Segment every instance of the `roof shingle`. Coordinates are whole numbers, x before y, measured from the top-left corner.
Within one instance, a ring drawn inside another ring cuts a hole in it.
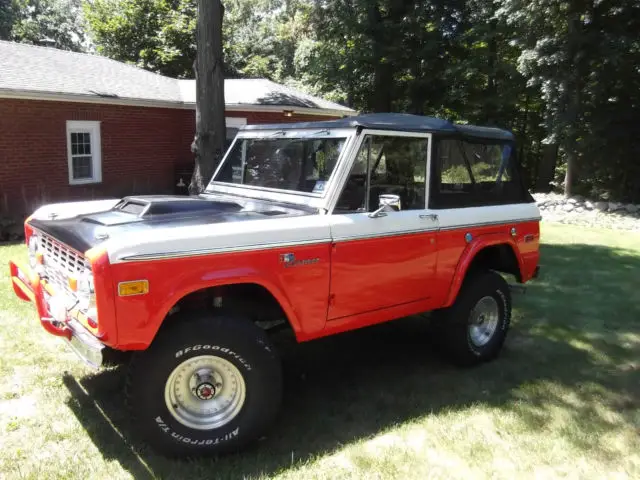
[[[89,99],[98,97],[166,104],[195,105],[195,80],[181,80],[163,76],[140,68],[97,55],[72,52],[0,40],[0,97],[3,92],[57,95],[73,95]],[[227,106],[270,106],[317,109],[350,115],[356,112],[343,106],[264,79],[226,79],[225,84],[225,102]]]

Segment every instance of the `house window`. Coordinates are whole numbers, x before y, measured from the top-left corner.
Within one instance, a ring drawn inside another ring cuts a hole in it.
[[[99,183],[101,180],[101,152],[100,129],[100,122],[94,121],[67,121],[67,142],[68,162],[69,182],[73,185],[78,184]]]

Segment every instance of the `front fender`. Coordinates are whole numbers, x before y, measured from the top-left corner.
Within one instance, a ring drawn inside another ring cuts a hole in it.
[[[117,284],[124,281],[147,280],[149,285],[149,293],[142,295],[124,297],[116,296],[118,332],[118,349],[141,350],[149,346],[173,306],[186,296],[194,292],[213,287],[244,283],[256,284],[266,289],[280,305],[298,339],[322,329],[326,320],[330,273],[330,244],[316,244],[284,249],[270,249],[205,256],[196,256],[148,261],[126,262],[111,265],[114,272],[114,291],[118,291]],[[281,254],[294,252],[297,259],[315,259],[313,264],[288,268],[280,260]]]
[[[520,272],[524,272],[524,263],[516,242],[511,236],[505,233],[490,233],[479,235],[470,242],[463,251],[453,276],[448,295],[443,307],[448,307],[453,304],[461,288],[469,268],[477,254],[485,248],[497,245],[507,245],[512,249],[518,264],[518,268]]]

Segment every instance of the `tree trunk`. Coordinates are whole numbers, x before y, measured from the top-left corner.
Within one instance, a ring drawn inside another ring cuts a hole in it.
[[[388,36],[381,12],[378,3],[372,2],[369,6],[367,14],[368,25],[372,42],[373,77],[373,87],[371,107],[374,112],[387,112],[391,111],[393,79],[394,76],[391,64],[385,53],[388,48]]]
[[[495,125],[497,115],[496,108],[498,100],[497,95],[496,67],[498,50],[497,39],[497,21],[492,19],[489,25],[490,32],[490,36],[488,44],[487,70],[488,74],[487,81],[487,85],[485,94],[487,99],[485,106],[485,120],[488,125]]]
[[[581,93],[583,86],[583,80],[581,76],[581,63],[578,58],[581,47],[581,19],[579,7],[575,7],[569,18],[568,25],[567,39],[568,45],[568,57],[571,63],[571,67],[565,89],[567,93],[568,98],[566,110],[566,137],[564,142],[567,161],[567,169],[565,179],[564,194],[569,197],[573,192],[573,188],[577,179],[577,163],[578,151],[577,153],[579,129],[578,125],[580,114],[582,99]]]
[[[196,35],[197,52],[194,67],[196,79],[196,133],[192,146],[192,150],[195,154],[195,166],[189,190],[190,194],[198,194],[205,189],[212,176],[215,169],[223,155],[226,135],[224,89],[224,68],[222,44],[222,23],[224,11],[221,0],[197,0],[198,12]]]

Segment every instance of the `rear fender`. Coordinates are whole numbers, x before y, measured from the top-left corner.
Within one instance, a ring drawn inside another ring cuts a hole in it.
[[[504,233],[492,233],[478,236],[467,245],[460,258],[453,277],[449,291],[448,297],[442,307],[445,308],[451,306],[454,302],[461,288],[469,268],[479,252],[488,247],[499,245],[507,245],[512,249],[518,264],[518,268],[520,272],[524,272],[524,263],[514,238]]]

